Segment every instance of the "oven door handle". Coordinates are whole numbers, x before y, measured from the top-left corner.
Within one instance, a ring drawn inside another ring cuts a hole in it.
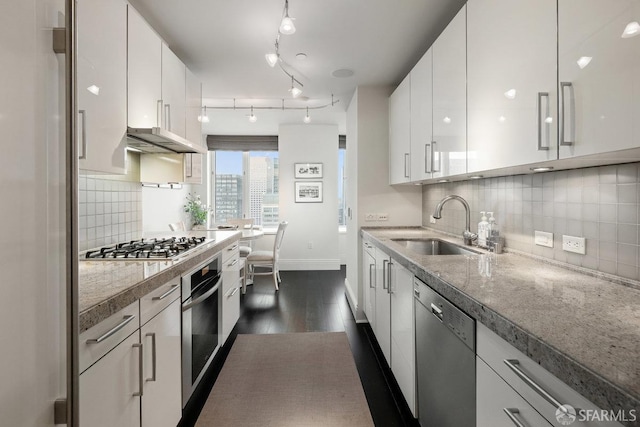
[[[197,305],[203,302],[211,296],[217,289],[218,291],[219,286],[222,281],[222,275],[216,283],[212,288],[200,296],[188,303],[184,303],[182,307],[182,311],[185,312]]]

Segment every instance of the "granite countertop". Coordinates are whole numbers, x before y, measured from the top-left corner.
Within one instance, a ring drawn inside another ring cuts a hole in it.
[[[640,289],[523,255],[506,252],[500,255],[470,256],[460,255],[430,256],[420,255],[391,240],[399,238],[429,238],[434,237],[461,245],[462,241],[428,229],[416,227],[412,228],[362,228],[362,235],[472,317],[489,328],[602,409],[625,410],[640,409]],[[487,270],[487,258],[491,262]]]
[[[241,231],[191,231],[193,232],[159,233],[149,233],[143,237],[196,236],[203,236],[214,240],[203,244],[175,259],[146,261],[87,261],[81,260],[79,264],[79,331],[83,332],[149,293],[193,268],[232,243],[239,240],[242,235]]]

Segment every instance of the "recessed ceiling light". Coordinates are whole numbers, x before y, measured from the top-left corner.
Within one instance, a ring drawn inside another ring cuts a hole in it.
[[[536,172],[544,172],[549,171],[554,169],[555,168],[548,166],[550,167],[533,167],[529,169],[533,171]]]
[[[436,182],[441,183],[446,183],[450,181],[447,179],[441,179]]]
[[[354,75],[354,71],[350,69],[339,69],[335,70],[331,73],[333,77],[340,78],[346,78],[350,77]]]
[[[483,178],[483,175],[473,175],[468,177],[470,178],[468,179],[474,179],[474,180]]]

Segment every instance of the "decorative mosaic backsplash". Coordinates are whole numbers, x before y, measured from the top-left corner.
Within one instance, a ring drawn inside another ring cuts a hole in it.
[[[481,211],[493,211],[502,235],[506,241],[505,247],[567,263],[635,280],[639,279],[639,183],[639,163],[634,163],[527,175],[522,175],[429,185],[423,186],[423,225],[450,233],[461,235],[465,222],[464,206],[456,201],[447,202],[443,210],[442,217],[436,224],[430,224],[430,218],[438,202],[448,194],[456,194],[465,198],[471,207],[471,230],[476,233]],[[562,251],[562,234],[586,238],[586,255],[581,255]],[[554,247],[550,248],[534,245],[534,230],[554,233]]]

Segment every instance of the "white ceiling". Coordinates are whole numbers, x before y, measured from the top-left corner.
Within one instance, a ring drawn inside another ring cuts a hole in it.
[[[232,106],[235,97],[237,107],[254,106],[280,106],[284,98],[286,106],[315,107],[331,103],[331,94],[338,101],[333,107],[311,110],[312,123],[333,123],[339,125],[341,134],[345,132],[345,111],[356,87],[362,85],[396,85],[411,69],[466,0],[289,0],[289,15],[295,19],[296,34],[280,36],[280,55],[295,77],[304,84],[302,100],[292,100],[288,91],[292,82],[280,69],[267,66],[264,55],[273,48],[285,0],[130,0],[182,60],[203,81],[203,104],[209,106]],[[208,109],[211,122],[203,126],[206,134],[276,134],[280,123],[301,123],[306,111],[255,110],[258,121],[252,124],[247,121],[248,111]],[[330,73],[343,67],[354,71],[353,77],[335,78]],[[307,53],[307,59],[301,62],[295,58],[298,52]]]

